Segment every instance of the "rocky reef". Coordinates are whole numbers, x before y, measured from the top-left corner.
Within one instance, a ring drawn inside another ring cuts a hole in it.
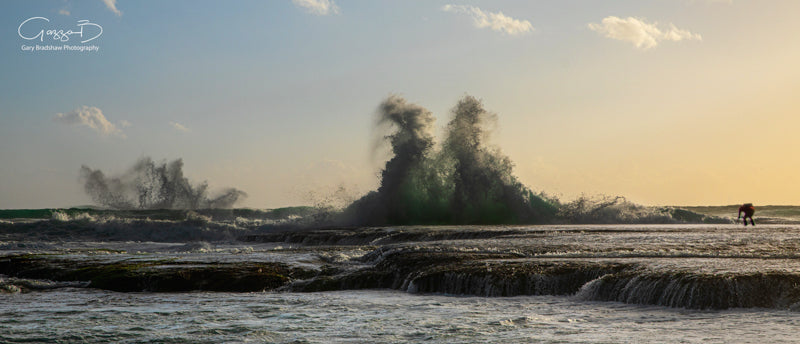
[[[762,226],[746,229],[730,225],[564,225],[560,226],[439,226],[339,228],[249,232],[225,241],[184,243],[79,241],[73,242],[0,242],[0,292],[10,293],[62,288],[96,288],[122,292],[173,292],[196,291],[251,292],[261,291],[306,292],[383,288],[412,293],[432,293],[494,297],[525,295],[563,295],[581,300],[608,301],[698,309],[722,309],[740,307],[800,309],[800,272],[795,263],[800,256],[800,229],[796,226]]]
[[[283,264],[253,263],[185,263],[162,260],[120,261],[113,262],[96,260],[72,259],[67,256],[41,255],[19,255],[0,258],[0,273],[21,278],[60,281],[85,281],[85,287],[96,288],[124,292],[142,291],[163,292],[175,292],[200,290],[211,291],[225,291],[242,292],[272,290],[284,285],[293,278],[308,277],[308,272],[289,268]]]

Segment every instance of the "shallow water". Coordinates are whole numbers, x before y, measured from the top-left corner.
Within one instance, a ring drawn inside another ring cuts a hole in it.
[[[333,286],[343,290],[301,293],[316,277],[299,277],[272,291],[239,293],[194,291],[177,293],[119,292],[91,288],[91,281],[61,280],[55,283],[41,277],[0,276],[0,338],[0,342],[183,343],[257,342],[292,343],[384,343],[407,342],[456,343],[761,343],[794,343],[800,318],[800,224],[774,224],[745,227],[732,224],[387,227],[292,232],[264,230],[201,221],[165,220],[138,222],[76,219],[66,220],[8,221],[0,227],[0,261],[22,254],[74,264],[134,264],[160,261],[150,269],[175,269],[176,277],[192,267],[219,264],[281,264],[333,280]],[[358,278],[379,278],[389,269],[407,269],[403,275],[377,283],[393,289],[360,289]],[[158,241],[148,234],[175,228],[185,237],[168,235],[169,241]],[[119,233],[134,239],[105,240]],[[446,290],[459,290],[459,295],[448,295]],[[509,294],[514,297],[484,297]]]
[[[3,342],[190,343],[246,343],[251,342],[298,343],[383,343],[406,342],[455,343],[754,343],[795,343],[800,313],[759,309],[736,309],[721,311],[701,311],[605,302],[579,302],[569,297],[527,296],[505,298],[461,297],[441,295],[416,295],[390,290],[372,290],[311,293],[120,293],[86,289],[62,289],[57,291],[4,295],[0,304],[0,338]]]

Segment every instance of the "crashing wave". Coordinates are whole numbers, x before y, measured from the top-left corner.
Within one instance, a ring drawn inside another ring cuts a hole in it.
[[[381,172],[380,186],[348,206],[343,213],[333,217],[336,223],[342,225],[490,224],[595,223],[730,223],[726,219],[704,216],[680,209],[642,206],[630,202],[621,197],[580,198],[574,201],[565,203],[543,193],[536,193],[521,183],[513,173],[514,164],[501,150],[488,144],[491,124],[496,121],[497,115],[487,111],[479,100],[471,96],[464,96],[454,107],[441,144],[436,146],[433,133],[434,118],[431,112],[398,96],[391,96],[379,105],[378,123],[389,126],[390,130],[384,137],[391,147],[392,155]]]
[[[660,224],[683,223],[716,223],[720,224],[731,223],[730,219],[699,214],[683,209],[671,207],[661,207],[645,206],[633,203],[623,197],[597,196],[593,197],[581,196],[576,200],[560,205],[558,214],[559,220],[565,223],[582,224]]]
[[[190,183],[188,179],[184,177],[182,160],[178,159],[168,163],[156,164],[150,157],[140,159],[130,170],[120,176],[108,177],[100,170],[94,170],[86,166],[82,166],[80,173],[86,193],[98,204],[117,209],[187,209],[230,208],[238,201],[247,196],[243,191],[231,188],[227,189],[217,196],[211,197],[207,194],[208,184],[204,182],[197,184]]]

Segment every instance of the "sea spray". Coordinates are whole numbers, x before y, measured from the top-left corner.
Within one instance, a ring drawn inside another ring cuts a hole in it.
[[[324,223],[314,222],[317,226],[328,225],[501,224],[572,223],[731,223],[728,219],[704,215],[673,207],[654,207],[639,205],[618,196],[582,196],[570,202],[563,202],[542,192],[534,192],[513,175],[514,162],[498,148],[488,144],[491,124],[496,121],[497,115],[486,110],[480,100],[471,96],[464,96],[452,110],[452,116],[445,129],[443,142],[437,145],[432,134],[434,118],[429,111],[394,94],[382,102],[378,110],[378,123],[388,125],[390,132],[383,138],[390,144],[393,155],[386,163],[381,173],[380,187],[350,204],[341,214],[327,213]]]
[[[204,182],[193,185],[183,174],[183,161],[179,159],[166,163],[157,164],[148,156],[137,161],[135,165],[121,176],[107,177],[101,170],[94,170],[84,165],[80,171],[80,178],[84,185],[84,189],[94,202],[107,207],[118,209],[192,209],[215,208],[229,208],[246,195],[243,191],[232,188],[227,189],[215,197],[209,197],[207,193],[208,184]]]
[[[486,111],[480,101],[471,96],[467,96],[458,102],[453,111],[453,117],[447,127],[447,135],[441,154],[452,160],[454,168],[451,178],[454,188],[450,203],[450,211],[456,223],[525,223],[540,222],[551,219],[555,212],[555,207],[520,183],[512,173],[513,162],[498,149],[487,146],[485,142],[489,135],[485,125],[496,119],[496,115]]]
[[[361,225],[406,224],[536,223],[550,221],[556,214],[555,202],[535,194],[517,180],[512,173],[513,163],[497,149],[488,147],[484,142],[489,133],[484,127],[495,115],[488,113],[476,98],[467,96],[460,101],[453,110],[453,117],[447,127],[445,142],[438,150],[434,150],[434,139],[432,133],[433,117],[429,111],[398,96],[391,96],[379,106],[379,123],[389,123],[394,131],[384,138],[391,144],[393,156],[386,164],[381,174],[381,184],[377,191],[371,192],[349,206],[345,213],[348,222]]]
[[[349,206],[345,213],[351,215],[349,221],[361,224],[407,224],[429,222],[443,222],[448,219],[427,216],[430,214],[442,216],[442,212],[430,211],[434,209],[443,209],[445,196],[436,192],[440,187],[441,182],[434,180],[428,172],[435,171],[435,167],[431,167],[431,161],[429,155],[434,143],[432,131],[434,119],[430,111],[418,105],[407,103],[405,99],[398,96],[391,96],[380,104],[378,123],[390,125],[394,132],[384,137],[391,144],[393,156],[386,164],[381,174],[381,182],[377,191],[371,192]]]

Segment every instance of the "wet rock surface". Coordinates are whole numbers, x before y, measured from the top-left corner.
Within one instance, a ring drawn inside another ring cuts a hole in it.
[[[16,277],[57,281],[87,281],[87,287],[126,292],[144,291],[165,292],[193,291],[197,290],[242,292],[272,290],[284,285],[293,278],[309,276],[309,272],[297,269],[292,269],[282,264],[250,263],[215,263],[211,264],[181,263],[166,261],[131,261],[109,262],[61,257],[54,255],[23,255],[0,258],[0,273]]]
[[[181,243],[84,241],[66,242],[22,241],[4,242],[0,264],[0,288],[5,294],[51,288],[85,287],[127,292],[225,291],[230,292],[274,291],[305,292],[368,289],[392,289],[415,293],[501,297],[523,295],[564,295],[592,301],[609,301],[701,309],[720,309],[740,307],[800,309],[800,268],[796,263],[800,250],[800,227],[782,226],[747,228],[705,225],[697,226],[649,225],[609,226],[473,226],[338,228],[295,231],[261,231],[239,236],[237,240]]]

